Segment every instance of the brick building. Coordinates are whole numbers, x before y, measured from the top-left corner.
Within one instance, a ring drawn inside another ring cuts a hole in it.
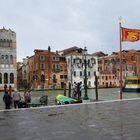
[[[51,52],[51,48],[49,47],[48,46],[48,50],[44,50],[36,49],[34,51],[35,54],[32,56],[28,58],[29,74],[29,81],[30,87],[39,89],[42,88],[63,88],[65,83],[67,82],[67,67],[65,59],[65,57],[59,55],[58,52]]]
[[[113,54],[108,56],[106,55],[98,58],[98,65],[99,75],[98,82],[100,87],[114,87],[119,85],[118,80],[119,82],[119,66],[120,68],[119,58],[118,54],[114,54],[116,53]]]
[[[125,76],[130,76],[128,75],[132,76],[130,75],[140,76],[140,50],[124,50],[123,52],[123,56],[125,59],[125,65],[124,63],[125,66],[124,72],[125,70]]]
[[[98,80],[100,88],[101,87],[110,87],[119,86],[120,74],[120,56],[119,52],[114,52],[110,55],[103,55],[102,53],[102,56],[98,54],[99,55],[98,59],[98,63],[99,75],[99,80]],[[123,50],[122,55],[123,53],[122,61],[123,65],[122,63],[123,69],[122,68],[123,82],[125,78],[125,77],[130,76],[140,76],[140,50]],[[97,56],[97,53],[96,54]]]

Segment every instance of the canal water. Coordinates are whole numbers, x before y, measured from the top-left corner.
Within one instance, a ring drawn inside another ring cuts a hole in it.
[[[55,105],[55,98],[58,94],[62,94],[65,92],[62,90],[45,90],[41,91],[32,91],[31,96],[32,94],[32,102],[38,102],[39,98],[43,95],[48,95],[48,105]],[[116,100],[120,98],[120,95],[119,88],[105,88],[103,89],[98,89],[98,99],[102,101],[111,100]],[[123,99],[136,98],[140,98],[140,93],[124,92],[123,95]],[[96,98],[95,93],[95,89],[88,89],[88,96],[91,100],[95,100]],[[2,91],[1,93],[0,91],[0,110],[4,109],[4,103],[2,99],[3,95]],[[84,96],[84,90],[82,93],[82,96]],[[21,92],[20,93],[23,97],[23,92]],[[67,90],[67,94],[68,96],[68,92]]]

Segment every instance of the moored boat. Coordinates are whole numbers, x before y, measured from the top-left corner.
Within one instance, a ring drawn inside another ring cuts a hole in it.
[[[135,76],[131,77],[126,77],[125,82],[123,89],[124,92],[140,92],[140,77],[138,76]]]
[[[78,103],[78,100],[76,99],[71,98],[60,94],[56,96],[56,104],[60,105],[63,104],[69,104]]]

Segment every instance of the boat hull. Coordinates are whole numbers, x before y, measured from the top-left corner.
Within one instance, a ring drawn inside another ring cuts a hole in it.
[[[140,88],[135,89],[133,88],[123,88],[123,92],[136,92],[140,93]]]

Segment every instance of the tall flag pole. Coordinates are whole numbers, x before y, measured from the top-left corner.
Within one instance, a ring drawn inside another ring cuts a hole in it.
[[[120,31],[120,99],[122,99],[122,37],[121,24],[121,16],[119,19],[120,23],[119,21]]]
[[[120,99],[122,99],[122,82],[123,84],[122,77],[122,42],[126,41],[131,42],[135,42],[140,40],[140,29],[132,29],[121,27],[121,18],[122,20],[121,16],[119,19],[120,23],[119,21],[120,31]]]

